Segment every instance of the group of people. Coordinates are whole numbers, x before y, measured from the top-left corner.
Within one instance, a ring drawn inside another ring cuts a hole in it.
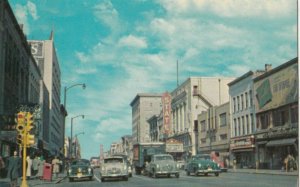
[[[10,185],[11,187],[15,187],[17,186],[18,178],[23,175],[22,174],[22,161],[21,157],[18,156],[18,152],[14,150],[13,156],[9,157],[6,163],[4,161],[0,155],[0,171],[5,170],[7,171],[7,176],[10,180]],[[44,171],[44,165],[46,161],[43,156],[36,156],[32,159],[29,155],[26,158],[26,177],[28,180],[31,179],[43,179]],[[58,174],[60,170],[60,165],[63,163],[57,158],[59,157],[55,157],[51,162],[52,166],[52,172],[55,178]]]

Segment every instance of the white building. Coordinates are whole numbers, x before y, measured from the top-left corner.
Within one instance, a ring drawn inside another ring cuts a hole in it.
[[[172,132],[169,136],[169,138],[173,138],[179,141],[183,142],[185,152],[194,155],[196,154],[196,149],[198,146],[198,121],[197,117],[201,112],[206,110],[210,107],[223,104],[229,101],[228,88],[228,83],[235,79],[234,78],[214,77],[190,77],[183,83],[171,92],[172,101],[171,105],[172,109]]]
[[[264,70],[254,72],[250,71],[241,76],[236,79],[228,84],[229,88],[230,102],[230,112],[231,120],[230,118],[231,130],[231,139],[230,144],[231,160],[235,159],[237,163],[237,167],[247,167],[255,165],[255,149],[254,134],[256,130],[256,123],[253,88],[253,79],[257,76],[262,74],[267,70],[271,69],[271,65],[266,65]]]
[[[50,113],[49,117],[50,121],[49,135],[49,149],[52,154],[59,154],[63,150],[64,144],[64,135],[63,116],[60,109],[60,104],[61,82],[61,74],[53,39],[53,32],[48,40],[32,40],[28,42],[31,44],[31,51],[37,62],[40,69],[42,73],[45,85],[49,92],[49,107]]]
[[[162,94],[151,94],[141,93],[136,95],[136,96],[130,104],[132,108],[132,139],[133,143],[142,142],[150,142],[150,130],[148,120],[149,119],[154,115],[158,115],[161,111],[162,107],[162,103],[161,98]]]

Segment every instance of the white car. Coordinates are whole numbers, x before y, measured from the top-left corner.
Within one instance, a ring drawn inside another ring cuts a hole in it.
[[[113,157],[109,157],[105,158],[103,164],[101,164],[100,169],[101,181],[103,182],[106,180],[104,179],[113,178],[117,178],[122,179],[126,181],[128,181],[128,179],[129,175],[128,170],[127,160],[120,156],[111,156]]]

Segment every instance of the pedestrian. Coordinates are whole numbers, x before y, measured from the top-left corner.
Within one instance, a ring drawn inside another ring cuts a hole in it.
[[[5,164],[2,157],[0,155],[0,177],[1,179],[4,174],[5,172]]]
[[[32,160],[29,155],[28,157],[27,155],[26,162],[27,160],[27,164],[26,175],[27,179],[30,179],[32,174],[31,172],[32,164]]]
[[[58,159],[56,155],[55,157],[52,161],[53,171],[53,173],[56,179],[58,177],[59,169],[59,164],[61,163],[59,159]]]
[[[43,179],[43,173],[45,160],[44,159],[42,155],[40,158],[39,156],[38,169],[37,176],[39,179]]]
[[[16,187],[17,185],[19,174],[19,173],[21,170],[21,159],[18,157],[17,152],[18,151],[14,151],[13,156],[10,157],[8,163],[8,177],[10,180],[10,187]]]
[[[38,169],[39,159],[36,155],[32,162],[32,165],[33,171],[32,175],[36,177],[37,173],[38,173]]]

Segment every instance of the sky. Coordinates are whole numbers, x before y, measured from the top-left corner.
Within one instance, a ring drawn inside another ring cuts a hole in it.
[[[85,119],[75,118],[73,122],[73,135],[85,132],[77,137],[81,144],[82,158],[88,158],[100,155],[100,143],[107,152],[112,142],[118,142],[123,135],[131,135],[132,129],[131,108],[130,103],[138,93],[161,93],[175,90],[177,83],[177,72],[176,63],[178,62],[179,70],[178,79],[180,84],[191,76],[213,77],[217,76],[226,77],[238,77],[250,70],[264,69],[264,64],[272,64],[273,68],[297,57],[297,0],[160,0],[34,0],[8,0],[19,23],[24,24],[24,32],[29,40],[48,40],[52,29],[54,33],[54,40],[61,71],[61,103],[63,103],[63,91],[65,86],[81,83],[86,83],[86,90],[79,87],[74,87],[67,92],[67,102],[68,116],[66,122],[66,135],[70,136],[70,118],[84,113]]]

